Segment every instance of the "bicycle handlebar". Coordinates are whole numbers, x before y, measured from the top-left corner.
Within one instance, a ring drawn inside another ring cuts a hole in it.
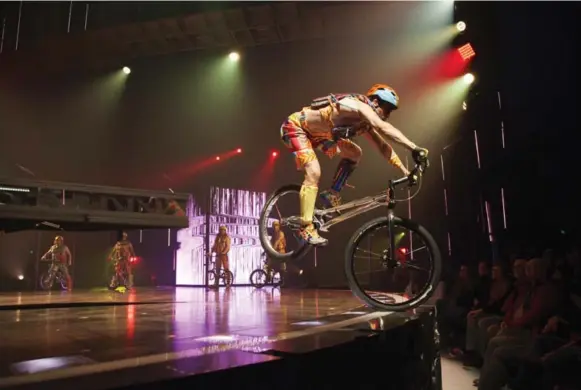
[[[416,185],[420,176],[426,171],[429,166],[429,161],[427,157],[427,153],[423,150],[418,150],[411,153],[415,162],[415,166],[412,170],[409,175],[395,180],[390,180],[390,186],[393,187],[407,182],[411,186]]]

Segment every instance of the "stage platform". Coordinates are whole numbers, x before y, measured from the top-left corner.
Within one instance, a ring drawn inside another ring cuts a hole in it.
[[[42,293],[0,294],[0,387],[26,389],[57,388],[61,389],[154,388],[205,386],[238,388],[269,389],[363,387],[367,388],[441,390],[435,316],[432,307],[423,307],[409,313],[375,312],[363,307],[348,291],[330,290],[294,290],[242,287],[216,290],[200,288],[175,288],[141,289],[123,294],[106,290]]]

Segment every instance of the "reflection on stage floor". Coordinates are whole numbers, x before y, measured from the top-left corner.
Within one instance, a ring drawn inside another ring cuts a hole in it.
[[[310,332],[349,325],[355,321],[364,321],[379,314],[362,308],[350,291],[326,290],[302,290],[256,289],[248,287],[215,290],[211,289],[179,287],[175,288],[138,290],[123,294],[103,290],[66,293],[23,293],[16,296],[0,295],[0,322],[2,329],[0,333],[0,386],[7,384],[6,380],[25,375],[59,369],[97,366],[106,362],[117,364],[118,368],[211,354],[219,351],[257,349],[272,342],[299,337]],[[63,303],[86,303],[75,307],[62,307]]]

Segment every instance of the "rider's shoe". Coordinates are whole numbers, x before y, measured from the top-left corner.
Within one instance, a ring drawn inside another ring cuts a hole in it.
[[[340,206],[341,204],[341,199],[340,195],[336,192],[332,190],[327,190],[320,193],[319,196],[323,202],[326,208],[330,208]]]
[[[323,246],[327,244],[328,240],[320,236],[319,235],[313,224],[311,224],[300,229],[299,233],[302,239],[306,240],[310,245],[317,246]]]

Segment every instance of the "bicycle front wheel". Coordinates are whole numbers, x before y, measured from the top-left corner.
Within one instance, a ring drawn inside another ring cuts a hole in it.
[[[40,282],[40,287],[44,290],[49,290],[51,289],[53,285],[54,279],[51,274],[52,273],[42,273],[39,280]]]
[[[345,256],[345,273],[352,292],[366,304],[379,310],[394,311],[404,311],[418,306],[431,297],[440,281],[441,269],[441,255],[435,240],[425,228],[411,220],[394,217],[392,230],[390,233],[388,217],[381,217],[367,223],[357,230],[348,243]],[[393,235],[396,248],[390,249],[390,235]]]
[[[230,286],[232,285],[234,281],[234,277],[233,273],[229,270],[228,270],[224,272],[223,277],[224,281],[224,285],[229,287]]]
[[[273,286],[278,287],[283,287],[284,285],[284,277],[282,273],[277,271],[274,271],[272,275],[272,282]]]
[[[257,288],[261,288],[265,286],[266,283],[268,278],[267,274],[264,270],[260,269],[257,269],[252,272],[250,276],[250,283],[253,287]]]
[[[207,272],[207,284],[215,284],[216,282],[216,274],[213,270]]]

